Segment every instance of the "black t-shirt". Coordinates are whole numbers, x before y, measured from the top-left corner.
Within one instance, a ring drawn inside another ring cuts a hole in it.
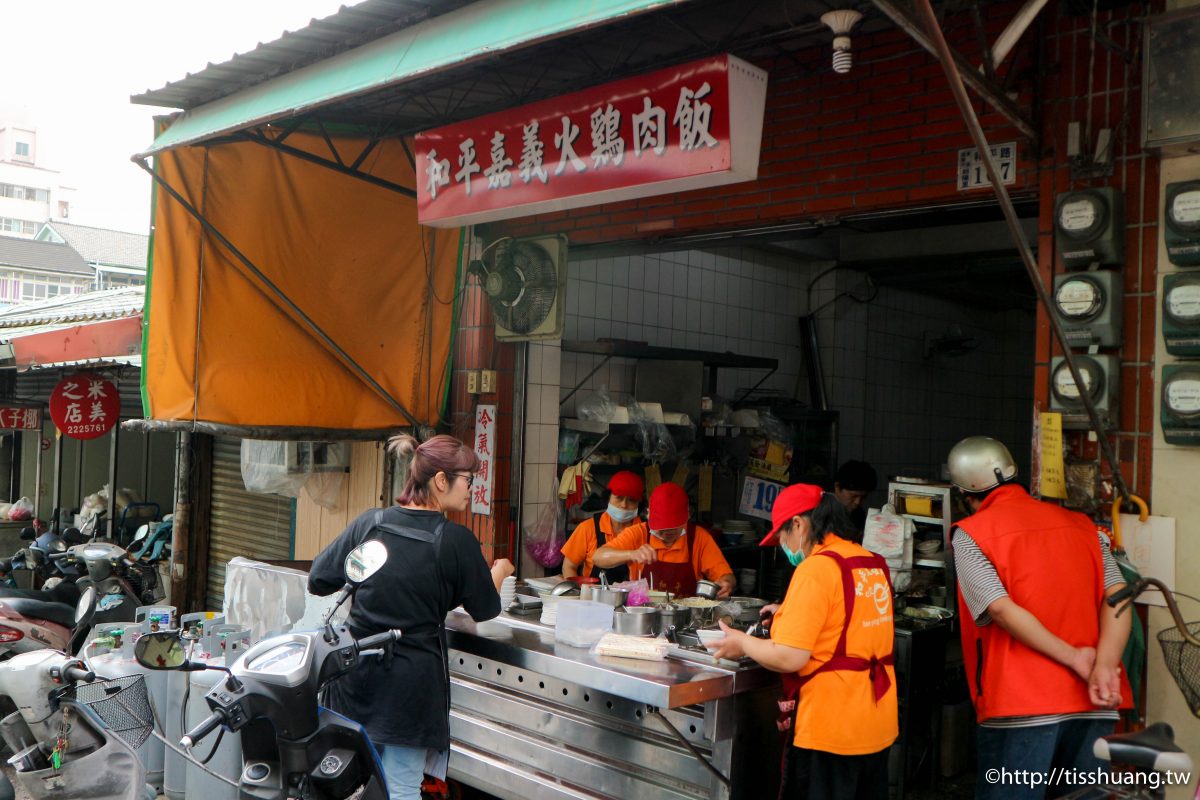
[[[448,718],[449,700],[448,666],[442,656],[443,622],[448,611],[460,605],[477,621],[491,619],[500,612],[499,598],[478,542],[469,529],[449,521],[439,512],[409,510],[394,506],[382,512],[382,523],[434,533],[441,523],[445,523],[436,545],[374,528],[379,509],[365,511],[314,560],[309,577],[309,592],[322,596],[334,593],[344,586],[344,559],[351,550],[370,537],[381,540],[388,549],[388,558],[382,569],[358,587],[347,625],[359,637],[398,627],[403,632],[390,661],[373,657],[364,659],[353,673],[333,682],[327,692],[326,705],[363,725],[375,743],[444,749],[449,746]]]

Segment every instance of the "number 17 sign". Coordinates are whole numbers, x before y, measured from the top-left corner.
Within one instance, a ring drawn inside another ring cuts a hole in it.
[[[738,509],[740,513],[770,520],[774,502],[779,493],[785,487],[781,484],[768,481],[748,475],[745,480]]]

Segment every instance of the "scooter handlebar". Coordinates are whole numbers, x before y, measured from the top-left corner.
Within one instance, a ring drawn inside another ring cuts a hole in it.
[[[223,723],[223,716],[219,713],[215,711],[206,718],[194,728],[182,737],[180,741],[180,746],[185,749],[189,749],[197,742],[205,737]]]
[[[67,666],[63,671],[64,678],[70,683],[81,681],[89,683],[95,680],[95,673],[92,671],[83,667],[75,666]]]
[[[401,630],[397,629],[393,629],[365,637],[356,641],[356,647],[359,652],[376,648],[381,647],[392,642],[398,641],[401,637]]]

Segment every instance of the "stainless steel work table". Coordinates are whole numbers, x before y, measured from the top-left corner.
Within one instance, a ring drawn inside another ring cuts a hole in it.
[[[777,676],[755,665],[734,669],[672,660],[659,662],[606,657],[555,642],[553,628],[531,619],[502,614],[497,619],[477,624],[464,614],[452,612],[447,619],[451,677],[451,777],[507,800],[535,800],[557,798],[735,798],[771,796],[777,783],[779,738],[774,725]]]

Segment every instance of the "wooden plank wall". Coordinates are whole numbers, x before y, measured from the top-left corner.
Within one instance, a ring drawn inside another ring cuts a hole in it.
[[[339,535],[349,523],[366,509],[382,507],[385,503],[381,495],[384,460],[383,442],[352,442],[351,447],[350,470],[343,481],[336,505],[330,509],[317,504],[303,490],[297,499],[294,559],[298,561],[309,561]],[[392,498],[387,498],[386,503],[390,504]]]

